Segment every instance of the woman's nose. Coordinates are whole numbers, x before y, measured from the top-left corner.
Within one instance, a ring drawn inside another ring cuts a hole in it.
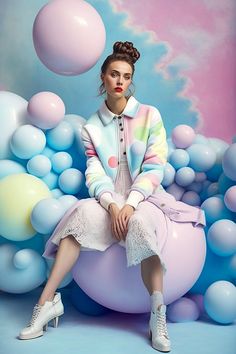
[[[118,81],[117,83],[121,85],[123,84],[123,79],[124,78],[120,77],[119,76]]]

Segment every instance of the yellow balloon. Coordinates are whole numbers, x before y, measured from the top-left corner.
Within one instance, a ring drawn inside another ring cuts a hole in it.
[[[30,217],[32,211],[34,207],[40,200],[51,197],[51,193],[47,185],[40,179],[32,175],[25,173],[20,173],[7,176],[0,180],[0,235],[10,240],[21,241],[29,239],[37,233],[33,228],[31,224]]]

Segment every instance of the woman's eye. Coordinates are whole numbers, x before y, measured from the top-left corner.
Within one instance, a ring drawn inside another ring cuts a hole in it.
[[[111,76],[114,77],[116,76],[116,73],[111,73]]]
[[[130,80],[130,76],[128,77],[127,75],[125,78],[126,80]]]

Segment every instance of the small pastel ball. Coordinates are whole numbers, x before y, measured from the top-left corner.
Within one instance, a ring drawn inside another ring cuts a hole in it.
[[[208,231],[207,236],[208,245],[214,253],[220,256],[229,256],[233,255],[236,251],[236,225],[233,221],[226,219],[221,219],[212,224]]]
[[[177,126],[173,129],[171,137],[173,142],[177,148],[186,148],[190,146],[193,142],[195,137],[195,133],[192,127],[183,124]]]
[[[51,169],[52,165],[50,159],[47,157],[41,154],[37,155],[36,155],[30,159],[27,163],[27,169],[29,173],[36,176],[37,177],[43,177],[49,173]]]
[[[64,214],[64,209],[61,205],[61,204],[57,199],[53,198],[45,198],[35,205],[35,206],[32,211],[31,216],[31,222],[33,226],[36,231],[42,234],[47,234],[52,232]]]
[[[63,172],[65,170],[71,167],[73,162],[71,155],[69,153],[62,151],[54,154],[51,158],[52,167],[55,172],[59,174]]]
[[[84,181],[84,177],[82,173],[77,169],[73,168],[69,168],[62,172],[60,176],[59,175],[58,183],[60,188],[64,193],[69,194],[77,194],[82,187],[82,185]]]
[[[204,172],[210,169],[215,164],[216,158],[216,154],[212,147],[208,145],[200,144],[194,144],[187,148],[187,149],[190,159],[189,166],[193,168],[196,172]]]
[[[235,159],[236,153],[236,143],[234,143],[227,149],[224,155],[222,160],[222,164],[223,170],[226,176],[231,179],[231,180],[236,181],[236,157]]]
[[[188,191],[184,193],[182,197],[182,201],[190,205],[195,206],[200,206],[201,202],[201,200],[199,196],[196,192],[192,191]]]
[[[46,132],[47,144],[53,149],[60,151],[69,149],[72,145],[74,140],[74,133],[73,129],[70,124],[66,121],[61,121],[55,128],[51,129]]]
[[[177,171],[175,176],[175,180],[177,184],[183,187],[185,187],[189,185],[194,181],[195,177],[195,173],[193,169],[189,167],[182,167]]]
[[[187,151],[183,149],[176,149],[170,154],[169,161],[171,164],[175,169],[179,169],[179,168],[187,166],[189,163],[190,159],[189,155]]]
[[[225,206],[226,204],[227,208],[233,212],[236,212],[236,185],[231,187],[226,191],[224,198]]]
[[[165,166],[164,172],[164,176],[162,181],[161,184],[165,187],[167,187],[173,183],[175,178],[175,174],[176,172],[173,166],[168,162],[167,162]]]
[[[29,101],[27,109],[29,114],[29,119],[32,124],[42,129],[49,129],[53,128],[64,118],[65,112],[65,106],[61,98],[57,95],[51,92],[40,92],[31,97]]]
[[[222,281],[217,281],[211,284],[206,291],[204,297],[204,301],[205,309],[208,315],[215,321],[222,324],[229,324],[233,322],[236,318],[236,287],[232,283],[227,281],[221,280]]]
[[[23,125],[16,129],[11,138],[10,145],[12,152],[18,157],[22,159],[29,159],[34,156],[42,152],[46,144],[46,138],[44,132],[40,129],[31,125],[27,124]]]
[[[174,302],[168,306],[167,312],[167,316],[170,321],[175,322],[186,322],[198,320],[200,313],[199,309],[196,303],[192,300],[186,297],[182,297]]]

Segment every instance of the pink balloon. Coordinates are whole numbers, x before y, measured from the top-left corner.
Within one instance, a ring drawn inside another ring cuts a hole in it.
[[[150,311],[150,299],[149,294],[143,283],[141,276],[140,264],[136,266],[127,267],[126,252],[124,248],[118,244],[114,244],[104,252],[96,251],[82,251],[78,260],[73,268],[72,273],[74,278],[77,283],[87,295],[100,304],[106,307],[117,311],[129,313],[144,313]],[[206,245],[205,234],[203,228],[199,226],[194,227],[191,223],[179,223],[172,221],[172,232],[168,237],[166,244],[163,251],[163,257],[167,270],[164,276],[164,298],[165,304],[169,304],[178,299],[182,296],[187,293],[197,280],[202,270],[205,261],[206,253]]]
[[[225,205],[226,205],[228,209],[234,212],[236,212],[236,185],[231,187],[226,191],[224,198]]]
[[[172,135],[171,135],[173,143],[174,143],[177,148],[183,148],[183,149],[188,147],[192,144],[194,139],[195,139],[195,133],[192,127],[183,124],[175,127],[172,131]]]
[[[77,0],[54,0],[43,7],[39,12],[34,22],[33,31],[33,38],[35,49],[39,58],[47,68],[58,74],[70,76],[80,74],[88,70],[95,65],[104,50],[106,37],[105,28],[102,19],[96,10],[88,2]]]
[[[170,305],[167,310],[167,317],[170,321],[175,322],[185,322],[194,321],[198,319],[200,314],[199,308],[195,302],[189,298],[185,297],[182,297]]]
[[[65,112],[65,107],[63,102],[59,96],[51,92],[41,92],[34,95],[29,101],[27,109],[29,114],[29,119],[33,125],[43,129],[50,129],[58,125],[60,121],[64,118]]]

